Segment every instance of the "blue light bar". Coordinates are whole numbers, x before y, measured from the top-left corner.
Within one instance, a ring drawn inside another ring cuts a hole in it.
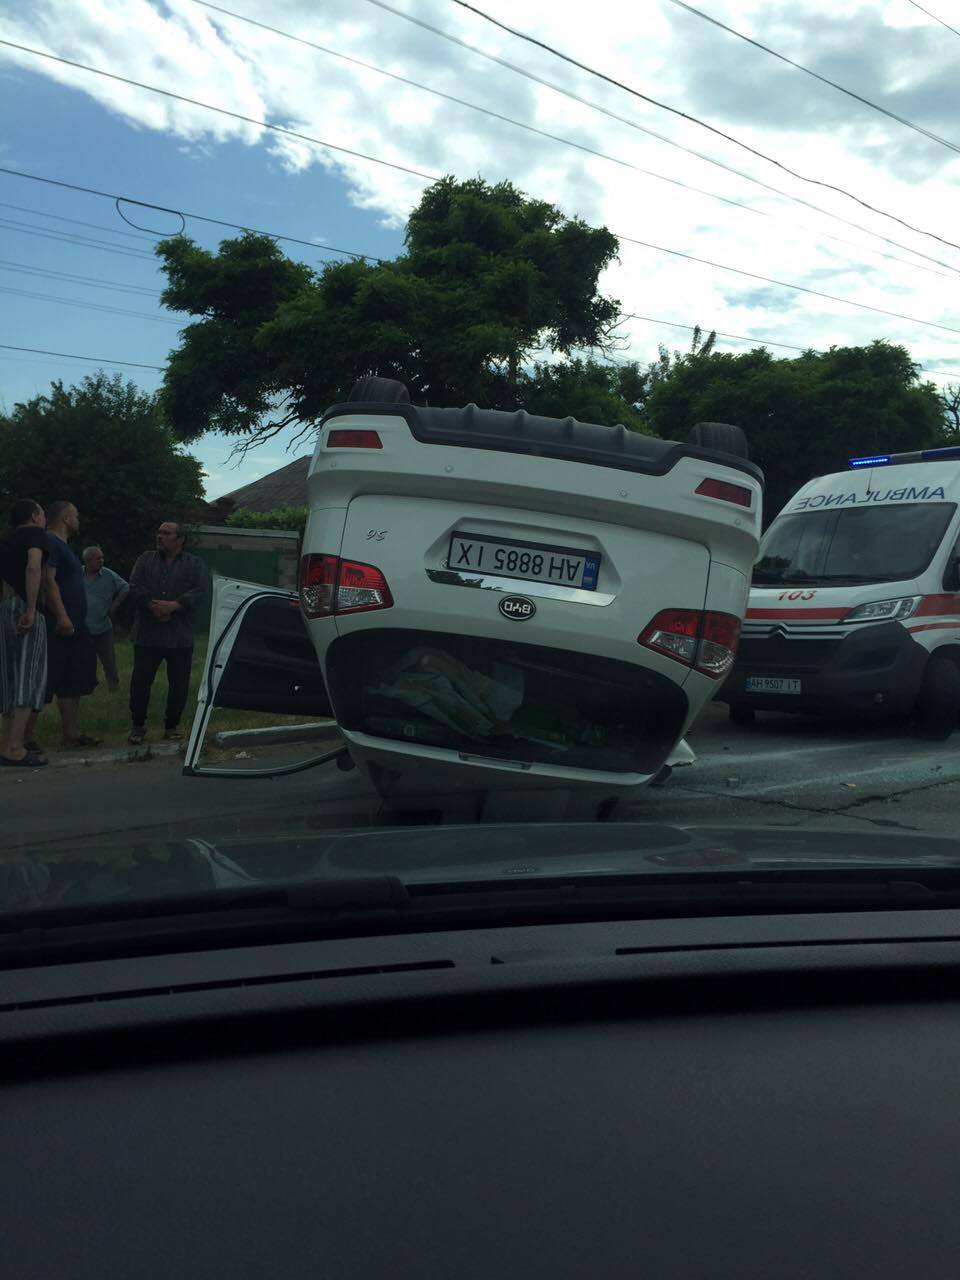
[[[858,458],[853,458],[849,460],[849,467],[854,468],[873,466],[886,465],[890,463],[891,459],[891,455],[878,455]]]
[[[905,452],[891,455],[874,455],[848,459],[848,466],[853,469],[878,466],[943,460],[948,459],[960,459],[960,446],[949,446],[918,451]]]

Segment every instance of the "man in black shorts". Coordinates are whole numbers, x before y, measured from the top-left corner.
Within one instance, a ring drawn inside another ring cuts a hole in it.
[[[79,532],[79,515],[74,503],[62,500],[51,503],[47,509],[47,538],[48,560],[45,568],[44,607],[48,638],[46,703],[57,697],[62,729],[62,745],[64,749],[100,746],[100,741],[79,731],[80,698],[91,694],[97,685],[95,648],[86,626],[87,599],[84,584],[84,569],[79,559],[68,546],[68,540]],[[35,716],[29,727],[28,735],[32,740]],[[37,745],[31,740],[29,750]]]

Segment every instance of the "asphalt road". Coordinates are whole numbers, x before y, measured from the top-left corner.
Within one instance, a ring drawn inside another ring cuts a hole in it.
[[[617,816],[627,820],[826,829],[927,831],[948,834],[960,830],[960,731],[948,743],[920,743],[900,727],[840,727],[822,721],[786,716],[761,717],[752,729],[728,726],[724,707],[710,705],[688,739],[698,756],[696,765],[677,771],[664,787],[646,790]],[[366,791],[357,773],[342,773],[332,765],[272,780],[184,779],[177,759],[168,757],[136,763],[96,763],[22,773],[6,769],[0,776],[0,851],[39,845],[70,851],[120,847],[190,836],[216,841],[237,835],[290,834],[330,827],[368,825],[375,821],[380,803]]]

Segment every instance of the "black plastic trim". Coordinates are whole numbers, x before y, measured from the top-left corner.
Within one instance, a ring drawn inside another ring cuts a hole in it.
[[[335,417],[362,415],[402,416],[416,439],[423,443],[483,449],[545,457],[653,475],[666,475],[683,458],[701,459],[743,472],[763,485],[763,472],[755,463],[734,455],[639,434],[624,427],[584,423],[570,417],[563,419],[530,415],[523,410],[511,412],[480,408],[474,404],[461,408],[429,408],[397,403],[355,402],[331,406],[320,421],[320,429]]]

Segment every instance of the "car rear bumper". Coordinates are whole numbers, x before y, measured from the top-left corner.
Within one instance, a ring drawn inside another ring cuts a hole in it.
[[[745,638],[733,670],[717,696],[722,701],[748,708],[800,712],[853,712],[867,714],[906,714],[912,709],[917,698],[928,653],[900,623],[886,623],[861,628],[834,642],[821,636],[814,640],[796,635]],[[752,678],[799,680],[801,693],[758,692],[747,687]]]

